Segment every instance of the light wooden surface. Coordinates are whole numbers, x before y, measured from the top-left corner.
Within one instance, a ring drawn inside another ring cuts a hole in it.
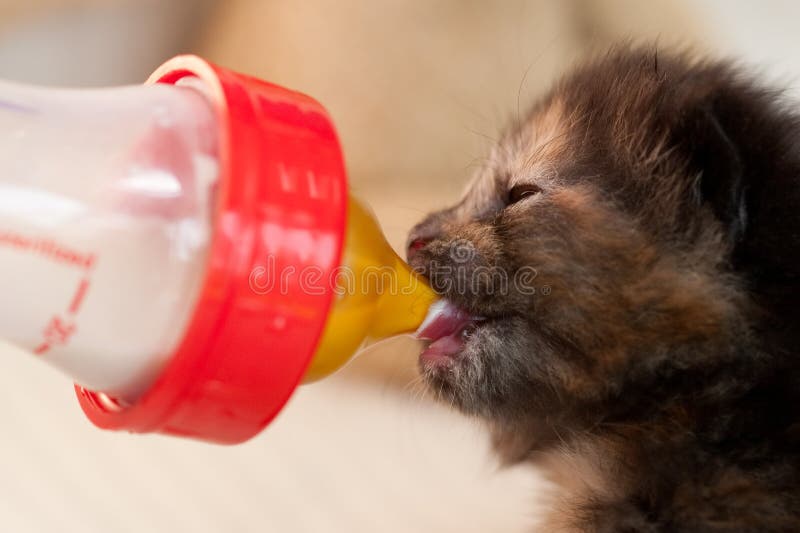
[[[425,398],[413,387],[398,387],[376,379],[356,379],[358,362],[326,381],[302,388],[275,422],[256,439],[241,446],[223,447],[171,438],[102,432],[90,426],[80,411],[67,380],[45,368],[30,355],[0,347],[3,375],[0,379],[0,420],[4,426],[0,442],[0,519],[3,531],[18,533],[43,532],[219,533],[224,532],[446,532],[527,531],[536,514],[536,503],[543,488],[536,474],[520,470],[499,471],[487,452],[483,434],[477,427]],[[393,350],[382,357],[401,357],[402,350]]]

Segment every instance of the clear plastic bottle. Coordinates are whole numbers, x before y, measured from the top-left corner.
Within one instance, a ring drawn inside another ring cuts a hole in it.
[[[54,90],[4,83],[0,84],[0,289],[5,304],[0,307],[0,335],[62,369],[80,384],[124,398],[137,398],[153,380],[182,336],[201,281],[211,235],[211,219],[218,174],[216,119],[206,97],[194,88],[160,84],[98,90]]]

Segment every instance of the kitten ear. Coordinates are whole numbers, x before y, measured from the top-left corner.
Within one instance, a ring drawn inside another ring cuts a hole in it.
[[[700,202],[709,205],[717,217],[727,228],[730,241],[734,244],[741,240],[747,227],[747,219],[745,170],[741,151],[724,127],[724,113],[708,104],[703,104],[687,117],[685,137],[689,144],[692,163],[699,176],[695,191]]]

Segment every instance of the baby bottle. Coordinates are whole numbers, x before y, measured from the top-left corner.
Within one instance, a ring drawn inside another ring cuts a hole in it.
[[[0,286],[5,304],[0,309],[0,336],[66,373],[74,380],[79,403],[90,420],[101,428],[177,435],[234,444],[256,435],[277,414],[299,383],[323,378],[344,364],[365,342],[417,329],[436,295],[391,249],[369,211],[348,193],[342,155],[334,128],[325,110],[310,97],[218,67],[195,56],[179,56],[162,65],[143,86],[92,90],[55,90],[0,83]]]

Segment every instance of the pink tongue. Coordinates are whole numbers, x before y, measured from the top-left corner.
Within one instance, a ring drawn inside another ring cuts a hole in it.
[[[455,337],[460,345],[461,341],[459,335],[462,330],[474,320],[472,316],[445,300],[441,300],[436,302],[431,306],[425,319],[415,333],[416,338],[435,341],[429,347],[429,349],[434,347],[437,343],[445,341],[451,337]]]
[[[429,345],[424,351],[424,356],[448,356],[456,354],[460,352],[464,344],[459,331],[457,333],[440,338]]]

